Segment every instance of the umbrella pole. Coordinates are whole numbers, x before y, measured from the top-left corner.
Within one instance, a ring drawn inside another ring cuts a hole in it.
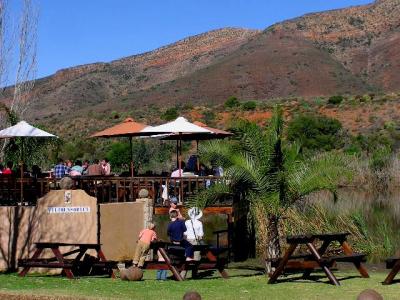
[[[134,175],[134,167],[133,156],[133,152],[132,137],[129,138],[130,144],[130,156],[131,160],[130,164],[131,176],[132,178]]]
[[[177,138],[176,143],[176,166],[179,170],[179,141]]]
[[[179,136],[179,161],[178,159],[179,165],[179,177],[182,177],[182,133],[180,133]],[[180,197],[179,202],[183,203],[183,181],[181,178],[180,183]]]
[[[197,160],[196,158],[197,166],[197,172],[201,171],[200,170],[200,166],[199,155],[199,140],[196,140],[196,146]]]
[[[21,151],[20,168],[20,204],[22,207],[23,203],[23,162],[24,158],[23,156],[24,148],[24,141],[22,137],[21,139]]]

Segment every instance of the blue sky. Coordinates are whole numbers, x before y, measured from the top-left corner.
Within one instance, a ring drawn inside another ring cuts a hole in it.
[[[38,34],[38,77],[49,75],[62,68],[93,62],[108,61],[154,49],[186,37],[222,27],[239,27],[255,29],[263,29],[277,22],[302,15],[306,13],[369,3],[372,0],[140,0],[36,0],[39,6],[40,15]]]

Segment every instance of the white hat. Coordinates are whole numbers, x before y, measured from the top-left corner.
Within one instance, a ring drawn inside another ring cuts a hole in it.
[[[202,210],[197,207],[193,207],[188,210],[188,215],[190,219],[194,219],[196,220],[200,219],[203,215],[203,214]]]

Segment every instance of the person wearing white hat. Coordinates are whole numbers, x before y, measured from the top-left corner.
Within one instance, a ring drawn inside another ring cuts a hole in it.
[[[204,233],[203,228],[203,224],[199,219],[202,217],[203,213],[199,208],[195,207],[188,209],[188,214],[189,220],[186,220],[185,223],[187,230],[185,233],[186,238],[188,242],[189,242],[193,245],[197,245],[201,244],[203,239]],[[201,257],[200,252],[195,250],[194,255],[194,260],[200,261]]]

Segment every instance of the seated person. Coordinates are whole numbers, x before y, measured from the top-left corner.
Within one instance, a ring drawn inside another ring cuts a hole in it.
[[[71,169],[70,173],[68,174],[71,176],[79,176],[83,174],[83,170],[82,163],[80,160],[76,160],[75,163],[75,164]]]
[[[33,165],[32,167],[31,176],[34,178],[44,178],[44,174],[42,173],[41,168],[37,165]]]
[[[185,171],[185,163],[183,162],[181,162],[181,166],[180,170],[179,167],[174,170],[171,174],[171,178],[177,178],[182,177],[182,175]]]
[[[90,164],[87,170],[87,175],[92,176],[97,176],[104,175],[102,166],[99,164],[99,160],[97,159],[96,158],[93,162],[93,164]]]
[[[185,256],[187,261],[193,260],[194,253],[193,246],[193,245],[188,242],[188,241],[184,239],[184,233],[185,233],[187,229],[184,221],[178,218],[178,213],[175,209],[170,212],[170,219],[171,221],[168,226],[167,230],[167,234],[170,239],[170,241],[174,244],[182,246],[185,250]]]
[[[12,161],[8,161],[6,165],[6,167],[3,171],[2,174],[6,175],[10,175],[13,174],[13,169],[12,171],[13,166],[13,162]]]

